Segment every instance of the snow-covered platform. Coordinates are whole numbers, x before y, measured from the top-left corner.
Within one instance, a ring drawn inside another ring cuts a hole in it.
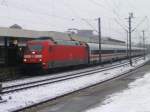
[[[42,102],[46,100],[55,98],[65,94],[67,94],[71,92],[76,91],[83,88],[93,85],[117,76],[121,74],[123,74],[132,70],[140,66],[141,66],[149,60],[150,59],[145,59],[147,60],[141,60],[137,62],[133,62],[133,66],[127,65],[125,65],[121,67],[97,73],[87,76],[80,77],[59,82],[51,84],[33,88],[31,89],[27,89],[22,91],[16,92],[11,93],[2,95],[3,100],[7,100],[7,102],[1,103],[0,106],[0,111],[3,112],[13,111],[24,107],[32,105],[37,103]]]
[[[149,95],[150,91],[150,70],[147,70],[150,68],[150,64],[148,63],[144,69],[141,69],[141,72],[135,80],[127,84],[128,86],[127,88],[120,90],[108,95],[103,101],[98,104],[95,105],[91,107],[85,111],[83,112],[150,112],[150,99]],[[137,73],[133,75],[136,75],[138,74],[138,73],[134,72]],[[145,70],[147,71],[142,71]],[[140,72],[139,70],[138,72]],[[133,77],[135,76],[131,76]]]

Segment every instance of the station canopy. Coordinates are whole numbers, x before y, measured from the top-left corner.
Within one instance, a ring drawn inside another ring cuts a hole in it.
[[[2,39],[3,37],[14,38],[14,37],[16,38],[23,39],[21,38],[25,38],[29,39],[27,38],[35,39],[41,37],[50,37],[54,40],[75,40],[84,42],[92,42],[93,40],[91,41],[91,38],[84,37],[74,34],[70,34],[66,32],[49,31],[43,31],[29,30],[23,29],[20,25],[16,24],[13,25],[9,27],[0,27],[0,38]]]
[[[22,27],[16,24],[13,25],[8,28],[9,27],[0,27],[0,40],[4,37],[12,38],[16,38],[20,40],[25,38],[26,39],[35,39],[41,37],[49,37],[53,39],[54,40],[75,40],[83,42],[92,43],[98,43],[98,36],[94,36],[94,35],[91,37],[86,36],[82,36],[75,34],[70,34],[66,32],[49,31],[40,31],[30,30],[22,29]],[[110,44],[110,43],[107,42],[111,42],[110,41],[112,42],[112,40],[108,40],[107,38],[106,42],[105,41],[103,37],[102,39],[102,43],[106,43],[107,43]],[[118,45],[121,42],[117,42]]]

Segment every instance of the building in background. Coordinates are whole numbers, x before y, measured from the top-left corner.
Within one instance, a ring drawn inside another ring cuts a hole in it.
[[[70,35],[75,36],[76,34],[76,39],[77,39],[81,41],[90,42],[97,43],[99,41],[98,37],[99,39],[98,35],[95,35],[93,30],[84,30],[72,29],[68,29],[68,33],[70,33]],[[102,43],[107,44],[111,44],[122,45],[126,45],[126,42],[124,41],[113,39],[110,37],[104,37],[103,35],[102,39]]]

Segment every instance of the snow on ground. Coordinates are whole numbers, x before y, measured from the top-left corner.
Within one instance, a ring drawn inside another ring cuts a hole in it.
[[[111,78],[116,76],[122,73],[124,73],[144,63],[144,61],[142,60],[140,61],[138,61],[135,65],[134,63],[134,67],[132,67],[128,65],[117,68],[111,70],[105,71],[98,73],[97,73],[87,76],[80,77],[59,82],[47,85],[41,86],[42,87],[37,87],[30,89],[23,90],[23,91],[6,94],[5,94],[2,96],[4,100],[7,100],[7,102],[3,103],[0,104],[0,112],[6,112],[15,110],[19,108],[20,108],[37,103],[45,100],[50,99],[66,94],[89,86]]]
[[[40,76],[28,78],[22,79],[18,79],[16,80],[3,82],[3,87],[13,86],[14,85],[18,85],[22,84],[27,83],[38,81],[47,79],[60,77],[65,76],[72,73],[78,73],[91,70],[97,68],[97,65],[96,67],[86,68],[79,70],[73,70],[68,72],[60,73],[62,74],[58,73],[54,75],[52,74],[50,75]],[[111,65],[115,65],[119,63],[121,63],[119,62],[116,62]],[[128,60],[125,60],[121,61],[121,62],[122,63],[127,61]]]
[[[130,84],[129,85],[129,89],[122,91],[122,92],[110,95],[109,98],[104,101],[102,105],[95,107],[97,108],[91,109],[85,112],[150,112],[150,80],[150,73],[148,73],[142,78],[138,79],[134,82]]]
[[[98,67],[93,67],[91,68],[86,68],[79,70],[73,70],[68,72],[60,73],[62,74],[58,73],[54,75],[52,74],[50,75],[40,76],[28,78],[23,79],[19,79],[11,81],[3,82],[3,87],[7,87],[15,85],[20,85],[21,84],[33,82],[43,80],[54,78],[65,76],[72,73],[76,74],[77,73],[83,72],[88,70],[88,71],[93,69]]]

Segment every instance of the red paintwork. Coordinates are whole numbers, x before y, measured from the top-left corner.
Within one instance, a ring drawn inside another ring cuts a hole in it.
[[[49,40],[40,40],[42,41],[38,40],[39,41],[35,40],[36,41],[29,41],[27,44],[27,46],[32,45],[42,45],[43,47],[43,48],[41,52],[35,51],[34,50],[35,54],[31,54],[33,53],[30,51],[26,51],[24,55],[24,59],[25,59],[27,60],[23,62],[26,64],[37,64],[35,63],[39,64],[40,63],[44,69],[48,69],[48,63],[55,62],[55,61],[59,62],[60,61],[67,62],[71,60],[83,60],[88,59],[88,51],[86,45],[59,45],[54,43],[53,41]],[[35,55],[42,55],[42,61],[39,61],[39,58],[35,58]],[[25,58],[26,55],[31,55],[31,58]]]

